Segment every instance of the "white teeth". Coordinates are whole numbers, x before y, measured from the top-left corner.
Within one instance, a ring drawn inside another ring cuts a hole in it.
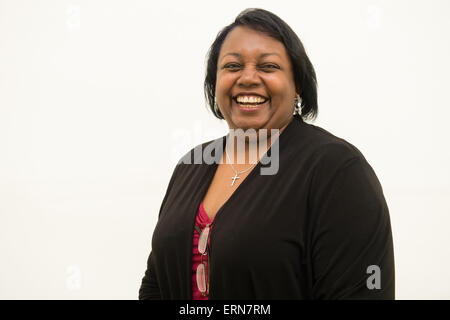
[[[238,103],[262,103],[266,100],[262,98],[257,96],[240,96],[236,98],[236,99]]]

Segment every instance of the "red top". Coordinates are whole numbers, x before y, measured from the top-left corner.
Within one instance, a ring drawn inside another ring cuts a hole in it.
[[[198,250],[198,244],[200,235],[194,228],[193,244],[192,267],[192,282],[193,300],[208,300],[208,296],[202,296],[202,295],[198,288],[196,278],[196,272],[197,268],[201,261],[201,255]],[[211,224],[214,219],[210,220],[208,216],[203,207],[203,202],[201,202],[199,208],[196,218],[195,224],[202,230],[205,228],[207,223]],[[208,275],[208,271],[207,260],[204,256],[203,262],[204,261],[207,277]],[[208,238],[208,246],[210,241],[210,238]],[[212,229],[209,230],[212,232]]]

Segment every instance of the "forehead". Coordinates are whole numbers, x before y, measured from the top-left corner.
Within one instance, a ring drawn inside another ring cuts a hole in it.
[[[289,60],[288,55],[284,46],[280,41],[262,32],[243,26],[236,27],[228,34],[223,43],[219,55],[219,61],[230,53],[237,53],[244,57],[248,57],[250,58],[259,56],[265,53],[274,53],[278,54],[280,59]]]

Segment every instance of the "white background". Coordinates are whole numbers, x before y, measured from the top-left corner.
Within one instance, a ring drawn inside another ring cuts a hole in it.
[[[396,294],[398,299],[450,299],[450,235],[449,231],[450,213],[449,83],[450,65],[450,1],[391,1],[342,0],[338,1],[125,1],[0,0],[0,299],[136,299],[150,249],[151,237],[170,176],[178,158],[195,145],[226,134],[227,124],[213,117],[206,107],[203,92],[206,53],[219,30],[233,21],[239,12],[248,7],[261,7],[278,15],[294,29],[302,41],[316,70],[319,86],[319,117],[314,123],[357,146],[374,169],[382,185],[390,210],[394,242],[396,270]]]

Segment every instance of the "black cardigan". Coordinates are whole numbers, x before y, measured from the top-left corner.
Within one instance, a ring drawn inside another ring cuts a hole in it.
[[[260,175],[260,161],[218,212],[213,223],[210,239],[210,299],[394,299],[395,274],[393,244],[389,212],[381,186],[372,168],[355,146],[319,127],[305,122],[299,116],[295,116],[279,137],[279,169],[275,175]],[[173,173],[160,209],[158,221],[153,234],[151,250],[139,292],[139,299],[192,299],[192,252],[194,223],[198,208],[213,178],[217,164],[186,164],[179,161]],[[212,143],[223,144],[215,159],[221,159],[227,136],[200,145],[204,148]],[[182,160],[193,155],[193,148]],[[379,267],[379,272],[373,270],[374,266]]]

